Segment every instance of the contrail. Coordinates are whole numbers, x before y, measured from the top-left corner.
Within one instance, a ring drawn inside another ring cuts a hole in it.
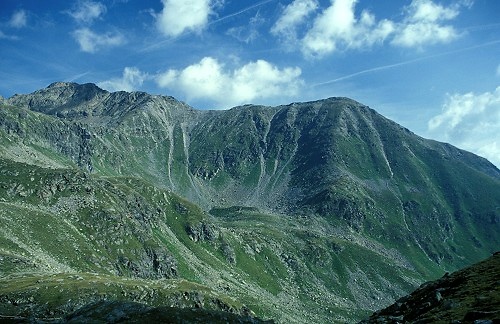
[[[277,0],[265,0],[258,3],[240,10],[240,11],[233,13],[227,15],[218,19],[211,21],[206,24],[206,26],[209,26],[225,20],[232,17],[239,15],[245,12],[261,6],[271,2],[276,1]],[[142,49],[141,52],[146,52],[161,47],[162,45],[172,41],[172,39],[167,39],[154,44],[153,44]],[[183,34],[185,35],[194,33],[194,31],[188,31]]]
[[[230,14],[208,23],[208,25],[211,25],[227,19],[241,14],[245,12],[268,3],[271,2],[276,1],[274,0],[265,0],[253,5],[243,9],[237,12],[233,13]]]
[[[341,81],[355,77],[364,74],[393,68],[410,64],[421,61],[426,60],[437,57],[453,54],[470,50],[493,45],[500,43],[500,40],[495,40],[493,41],[477,45],[456,50],[452,51],[444,52],[415,59],[381,66],[376,67],[360,71],[350,74],[334,79],[323,82],[317,83],[312,85],[312,87],[316,87]]]
[[[79,79],[91,73],[92,72],[89,71],[75,75],[71,76],[64,81],[68,82],[74,82],[74,81]]]
[[[419,61],[426,59],[431,57],[424,57],[426,58],[421,58],[408,61],[401,62],[388,65],[381,66],[364,70],[354,73],[343,76],[338,78],[323,82],[314,84],[312,86],[314,87],[324,85],[341,81],[355,77],[359,75],[366,74],[372,72],[388,69],[413,63]]]
[[[463,28],[466,31],[480,31],[484,30],[500,28],[500,23],[491,23],[493,24],[489,24],[481,25],[471,26]]]

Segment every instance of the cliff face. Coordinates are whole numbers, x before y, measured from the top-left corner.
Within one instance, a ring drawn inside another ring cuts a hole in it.
[[[92,84],[56,83],[39,91],[6,99],[0,111],[0,154],[6,170],[30,174],[76,172],[96,181],[88,185],[100,207],[83,207],[75,212],[65,211],[63,219],[78,227],[84,212],[89,221],[116,223],[118,215],[140,214],[135,219],[148,218],[150,222],[138,221],[123,230],[137,239],[136,253],[121,259],[117,256],[105,266],[108,256],[99,254],[103,264],[100,271],[141,278],[178,276],[195,281],[208,281],[212,288],[212,274],[221,271],[219,262],[223,262],[225,271],[241,271],[255,287],[255,294],[274,293],[261,312],[286,320],[293,313],[303,319],[325,319],[337,311],[339,319],[357,316],[346,310],[353,307],[362,313],[407,291],[419,281],[468,264],[488,255],[500,246],[500,171],[487,160],[449,145],[421,138],[363,105],[348,98],[337,98],[273,107],[247,105],[226,111],[198,111],[172,98],[141,93],[107,92]],[[79,189],[48,200],[36,192],[51,191],[45,180],[24,182],[5,175],[4,186],[10,190],[3,207],[31,205],[47,209],[67,200],[82,200]],[[168,213],[162,206],[162,199],[153,197],[184,197],[185,203],[169,203]],[[203,273],[193,272],[197,259],[215,272]],[[244,294],[229,280],[229,294],[239,298]],[[217,266],[206,260],[204,253],[214,254]],[[293,303],[281,293],[286,291],[297,298]],[[7,241],[16,242],[27,238],[5,236]],[[314,316],[306,310],[311,307],[323,310]],[[321,293],[310,296],[310,284]],[[162,221],[175,214],[176,223]],[[172,237],[186,237],[189,241],[172,241]],[[85,235],[102,236],[90,229]],[[278,313],[271,310],[276,302],[280,306]],[[114,251],[118,248],[100,241]],[[175,235],[165,239],[167,231]]]

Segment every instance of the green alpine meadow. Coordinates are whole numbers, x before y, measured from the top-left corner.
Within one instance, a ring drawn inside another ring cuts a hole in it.
[[[333,98],[273,107],[246,105],[226,110],[197,110],[171,97],[135,92],[107,92],[93,84],[58,82],[30,94],[15,95],[0,102],[0,320],[68,322],[98,320],[116,322],[134,315],[144,322],[158,311],[164,320],[183,318],[187,321],[229,322],[328,323],[360,321],[415,290],[423,283],[485,259],[500,248],[500,170],[485,159],[450,145],[420,137],[364,105],[349,98]]]

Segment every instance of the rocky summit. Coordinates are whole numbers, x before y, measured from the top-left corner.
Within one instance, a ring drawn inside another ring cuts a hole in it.
[[[197,110],[173,98],[138,92],[106,92],[95,85],[58,82],[38,91],[0,100],[0,318],[14,318],[21,321],[60,321],[114,307],[137,309],[142,315],[157,311],[188,315],[190,309],[200,309],[191,316],[211,316],[224,311],[242,319],[306,323],[354,322],[394,302],[423,283],[486,258],[500,248],[500,171],[485,159],[444,143],[423,139],[364,105],[344,97],[270,107],[247,105],[224,111]]]

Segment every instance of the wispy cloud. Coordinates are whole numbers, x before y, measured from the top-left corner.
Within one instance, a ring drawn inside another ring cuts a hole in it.
[[[470,93],[449,95],[445,103],[442,108],[442,112],[429,120],[428,125],[429,132],[436,138],[453,144],[487,158],[493,163],[500,167],[500,85],[492,92],[487,92],[479,94]]]
[[[208,26],[222,22],[227,19],[237,16],[244,13],[248,11],[259,7],[268,3],[276,1],[277,0],[266,0],[258,3],[245,8],[241,10],[213,20],[209,20],[204,24],[197,27],[199,28],[186,28],[182,30],[181,34],[186,34],[199,32]],[[142,52],[147,52],[158,49],[166,44],[170,44],[175,37],[181,35],[179,34],[175,35],[170,35],[170,38],[160,41],[158,41],[153,44],[146,46],[142,48]],[[166,7],[158,14],[152,13],[156,20],[156,25],[160,32],[162,28],[168,26],[168,22],[163,26],[161,26],[161,17]],[[219,6],[223,1],[218,1],[214,3],[212,8]],[[168,36],[168,32],[164,35]],[[212,9],[212,13],[214,10]]]
[[[66,12],[77,22],[83,24],[91,24],[94,20],[99,19],[102,15],[106,13],[107,9],[105,5],[99,2],[95,2],[90,0],[88,1],[79,1],[75,7],[71,10]]]
[[[259,37],[259,28],[265,21],[265,19],[261,17],[258,12],[254,17],[250,18],[248,24],[236,27],[233,27],[227,30],[226,34],[230,35],[240,41],[248,44],[252,42]]]
[[[14,35],[10,35],[6,34],[0,30],[0,39],[15,40],[19,40],[19,37],[18,37]]]
[[[262,6],[268,3],[276,1],[277,0],[266,0],[264,1],[258,2],[258,3],[244,8],[244,9],[238,11],[219,18],[212,21],[208,24],[210,25],[218,23],[230,18],[237,16],[244,13],[248,11]]]
[[[294,0],[292,3],[285,7],[282,14],[271,29],[271,33],[283,39],[287,45],[291,45],[297,41],[297,28],[303,24],[308,16],[318,8],[318,4],[317,0]]]
[[[106,48],[115,47],[124,44],[126,41],[125,36],[121,33],[116,31],[110,32],[96,32],[91,29],[95,20],[102,19],[102,17],[107,11],[106,6],[100,2],[96,2],[89,0],[83,0],[76,3],[72,10],[66,11],[75,21],[79,27],[71,33],[73,37],[79,45],[81,51],[89,53],[96,53],[101,50]]]
[[[100,50],[104,48],[113,47],[121,45],[125,43],[125,39],[123,35],[119,33],[107,33],[99,34],[94,32],[88,28],[81,28],[73,31],[73,36],[79,44],[82,51],[90,53],[95,53]]]
[[[0,39],[11,40],[15,41],[20,39],[20,37],[12,34],[12,29],[18,29],[23,28],[27,26],[28,19],[28,15],[27,11],[21,9],[13,12],[9,20],[5,23],[0,24],[1,27],[4,27],[10,31],[6,33],[0,29]]]
[[[27,15],[26,11],[21,9],[14,12],[10,19],[8,23],[9,26],[13,28],[22,28],[27,26]]]

